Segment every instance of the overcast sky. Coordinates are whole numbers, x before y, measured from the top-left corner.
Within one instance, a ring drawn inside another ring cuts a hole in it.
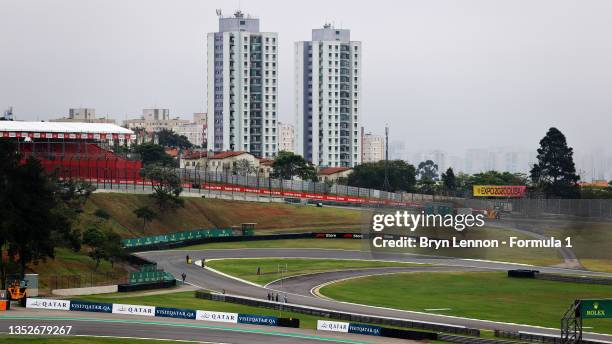
[[[362,120],[367,130],[382,134],[385,123],[390,125],[392,138],[404,140],[411,149],[442,149],[458,153],[467,148],[510,146],[534,149],[549,126],[556,126],[566,134],[569,144],[582,151],[611,145],[612,104],[612,1],[514,0],[448,0],[390,1],[320,0],[298,1],[246,0],[234,1],[189,0],[0,0],[0,110],[12,104],[19,120],[47,119],[66,115],[69,107],[94,107],[98,114],[109,114],[118,120],[139,116],[144,107],[168,107],[174,113],[190,119],[191,113],[205,110],[205,33],[217,30],[216,7],[230,15],[239,5],[243,11],[261,18],[261,30],[279,32],[280,96],[279,120],[292,123],[294,119],[293,94],[293,41],[310,39],[311,30],[329,21],[339,27],[351,29],[351,39],[363,41],[363,71]]]

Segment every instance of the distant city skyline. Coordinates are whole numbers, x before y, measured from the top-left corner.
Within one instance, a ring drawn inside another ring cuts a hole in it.
[[[528,175],[533,164],[537,163],[537,147],[531,150],[512,147],[472,148],[458,154],[449,154],[446,150],[437,149],[412,151],[402,148],[398,141],[390,142],[390,159],[399,159],[404,160],[416,166],[422,161],[431,160],[438,165],[439,174],[445,172],[451,166],[456,173],[461,172],[471,174],[494,170],[502,172],[523,173]],[[589,182],[593,180],[612,180],[612,154],[606,153],[601,149],[592,151],[574,151],[574,160],[577,174],[581,177],[581,181]]]
[[[262,31],[279,32],[279,121],[294,124],[294,42],[308,40],[312,29],[329,22],[340,28],[350,28],[354,36],[364,43],[361,124],[374,134],[381,134],[389,123],[391,140],[402,140],[412,150],[444,150],[451,156],[462,156],[467,149],[491,149],[502,146],[534,151],[550,126],[558,127],[565,135],[578,156],[608,156],[612,140],[607,132],[612,122],[612,67],[612,47],[606,43],[612,24],[608,19],[612,2],[601,0],[578,3],[569,0],[515,1],[398,1],[384,0],[373,3],[316,0],[306,3],[247,0],[241,2],[242,11],[262,18]],[[0,46],[5,53],[0,58],[0,112],[12,105],[18,120],[46,120],[66,115],[69,108],[90,107],[121,122],[127,118],[137,118],[143,108],[169,108],[172,113],[187,118],[206,109],[206,33],[217,31],[215,9],[221,8],[226,16],[234,12],[236,5],[219,0],[170,2],[155,0],[112,1],[44,0],[2,0],[3,19],[0,23]]]

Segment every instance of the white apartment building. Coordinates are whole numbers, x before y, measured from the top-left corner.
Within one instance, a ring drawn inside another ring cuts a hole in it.
[[[73,122],[96,123],[110,123],[114,124],[116,120],[108,118],[108,116],[96,117],[96,112],[94,108],[70,108],[69,110],[68,117],[64,117],[55,119],[51,119],[50,122]]]
[[[278,150],[283,151],[294,152],[295,150],[294,146],[295,136],[295,130],[293,125],[279,122],[278,125]]]
[[[202,147],[205,141],[204,134],[204,130],[203,125],[191,122],[191,123],[178,125],[171,128],[176,134],[185,136],[191,144]]]
[[[377,162],[385,159],[385,137],[378,135],[374,135],[371,133],[364,133],[362,127],[362,163]]]
[[[338,167],[352,167],[361,163],[361,141],[359,129],[360,118],[361,74],[361,41],[350,41],[350,29],[336,29],[327,23],[322,29],[312,29],[312,41],[295,42],[295,76],[296,152],[317,166]]]
[[[189,124],[190,120],[184,120],[177,117],[171,119],[169,109],[143,109],[141,118],[135,119],[128,119],[123,122],[123,126],[132,130],[144,129],[148,133],[158,132],[164,129],[170,130],[174,127],[184,124]]]
[[[164,130],[164,129],[173,131],[178,134],[186,136],[189,141],[194,145],[204,147],[206,140],[207,113],[194,113],[192,121],[187,120],[176,117],[171,119],[169,109],[143,109],[141,118],[125,120],[123,123],[123,127],[136,131],[138,135],[143,135],[146,137],[141,137],[139,141],[145,141],[150,140],[154,137],[154,133]]]
[[[207,143],[209,151],[246,151],[258,157],[273,157],[278,150],[277,134],[278,40],[277,33],[259,31],[259,19],[244,15],[241,11],[236,11],[232,17],[219,16],[219,31],[207,35],[207,62],[208,110]]]

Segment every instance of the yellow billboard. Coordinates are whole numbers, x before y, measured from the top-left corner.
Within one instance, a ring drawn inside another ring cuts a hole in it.
[[[473,196],[476,197],[523,197],[525,193],[526,186],[509,186],[487,185],[473,185]]]

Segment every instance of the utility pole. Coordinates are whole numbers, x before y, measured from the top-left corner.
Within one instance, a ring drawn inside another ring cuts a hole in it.
[[[384,177],[383,190],[389,192],[390,192],[391,189],[389,180],[388,161],[388,139],[389,129],[387,125],[385,128],[385,156],[384,173]]]

